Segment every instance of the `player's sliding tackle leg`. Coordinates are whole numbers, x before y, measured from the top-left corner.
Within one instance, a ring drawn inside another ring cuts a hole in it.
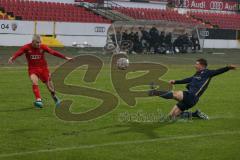
[[[32,82],[32,89],[35,96],[36,101],[34,103],[35,106],[41,108],[42,108],[43,104],[42,103],[41,97],[38,85],[38,79],[37,75],[33,74],[30,76],[30,78]]]
[[[176,117],[192,119],[190,118],[194,117],[202,119],[208,119],[208,116],[199,110],[198,109],[194,112],[188,111],[184,111],[180,110],[178,106],[176,104],[172,109],[169,114],[169,116],[171,119],[175,119]],[[165,99],[174,99],[178,101],[182,101],[183,99],[183,91],[160,91],[155,89],[154,84],[151,84],[150,86],[151,90],[148,92],[149,96],[157,96],[161,97]]]
[[[151,90],[148,93],[149,96],[157,96],[167,99],[174,99],[178,101],[181,101],[183,98],[183,92],[181,91],[162,91],[156,90],[154,85],[153,83],[151,84],[150,85]],[[182,111],[175,105],[172,109],[169,114],[169,118],[171,119],[174,119],[180,115],[181,115]]]
[[[56,105],[56,107],[59,107],[60,105],[60,100],[56,95],[53,83],[50,79],[47,83],[46,81],[46,85],[49,91],[50,92],[53,99]]]
[[[166,99],[173,99],[174,97],[173,92],[171,91],[161,91],[157,90],[155,84],[152,82],[150,85],[150,91],[148,93],[149,96],[159,96]]]

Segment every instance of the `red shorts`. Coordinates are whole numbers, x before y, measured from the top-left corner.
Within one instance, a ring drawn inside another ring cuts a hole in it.
[[[51,78],[50,73],[47,67],[43,67],[41,68],[30,68],[28,69],[29,75],[30,76],[33,74],[37,75],[38,78],[44,83],[48,82]]]

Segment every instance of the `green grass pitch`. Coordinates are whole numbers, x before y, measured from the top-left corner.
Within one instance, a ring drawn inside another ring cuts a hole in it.
[[[55,159],[62,160],[134,160],[149,160],[178,159],[190,160],[195,159],[199,160],[206,159],[212,160],[227,159],[235,160],[240,159],[240,110],[239,106],[240,102],[240,70],[228,72],[217,77],[213,78],[207,90],[201,98],[198,104],[193,109],[198,108],[209,115],[210,120],[206,121],[202,120],[181,120],[174,122],[149,122],[121,121],[120,115],[127,112],[131,115],[141,112],[145,114],[156,114],[160,111],[166,115],[176,102],[173,100],[167,100],[156,97],[144,98],[139,98],[136,107],[130,107],[120,99],[113,88],[110,78],[109,55],[96,54],[104,60],[105,64],[96,82],[88,84],[82,81],[85,71],[81,68],[71,74],[65,82],[76,85],[83,85],[111,92],[119,98],[119,105],[114,111],[102,117],[86,122],[69,122],[63,121],[57,118],[54,111],[54,104],[45,86],[40,82],[40,88],[44,104],[44,109],[35,109],[33,106],[33,95],[31,89],[31,84],[27,72],[24,57],[17,60],[15,64],[11,66],[5,63],[8,58],[17,48],[5,48],[0,48],[0,159],[8,160],[51,160]],[[192,75],[195,71],[193,65],[196,59],[202,57],[208,59],[210,69],[221,67],[231,63],[236,64],[240,63],[240,55],[239,51],[221,51],[227,54],[213,54],[209,53],[199,54],[157,55],[129,55],[130,62],[140,62],[145,61],[163,63],[170,69],[162,78],[167,81],[171,79],[180,79]],[[73,103],[72,112],[83,112],[98,105],[100,101],[95,100],[80,96],[58,94],[61,99],[73,99]],[[63,49],[59,49],[62,53],[72,56],[85,53],[92,53],[92,51],[82,51],[78,49],[68,48]],[[48,60],[52,71],[64,61],[57,58],[48,56]],[[184,85],[178,85],[173,89],[178,90],[184,89]]]

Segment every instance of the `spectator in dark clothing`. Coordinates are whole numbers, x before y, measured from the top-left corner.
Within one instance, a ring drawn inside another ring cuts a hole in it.
[[[163,30],[160,34],[159,38],[159,42],[160,46],[164,46],[165,40],[165,32]]]
[[[149,53],[150,49],[150,41],[151,37],[148,31],[147,31],[143,28],[140,27],[139,29],[140,29],[142,36],[140,39],[141,45],[145,48],[146,48]]]
[[[139,42],[139,33],[137,32],[135,32],[134,37],[134,42]]]
[[[133,51],[137,53],[141,53],[143,50],[142,45],[140,41],[139,34],[137,31],[134,35],[133,47]]]
[[[183,47],[182,53],[183,51],[183,53],[187,53],[188,52],[188,48],[192,46],[192,43],[189,38],[188,33],[184,33],[186,34],[182,35],[182,41],[183,45],[182,43]]]
[[[134,39],[134,32],[131,31],[129,35],[129,41],[130,39],[133,43]]]
[[[173,48],[172,39],[172,34],[170,32],[166,35],[165,40],[165,46],[167,51],[169,52],[173,52],[172,46]]]
[[[190,40],[191,40],[192,44],[192,48],[195,53],[197,51],[195,50],[200,50],[200,43],[198,38],[196,34],[193,34]]]
[[[158,48],[159,44],[158,39],[159,41],[159,31],[156,29],[157,28],[153,26],[150,30],[149,33],[151,37],[150,42],[150,50],[153,46],[154,50],[154,53],[157,53]]]
[[[174,40],[173,45],[173,49],[174,53],[182,52],[181,51],[183,47],[182,44],[183,44],[182,41],[182,35],[180,35]]]
[[[122,34],[122,41],[124,41],[129,40],[129,36],[127,30],[125,30]]]

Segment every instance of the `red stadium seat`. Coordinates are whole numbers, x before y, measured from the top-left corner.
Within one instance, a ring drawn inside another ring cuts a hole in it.
[[[136,19],[144,19],[149,20],[147,19],[154,20],[163,20],[172,21],[184,23],[191,25],[199,25],[197,24],[205,25],[205,27],[212,28],[212,25],[216,25],[221,28],[238,29],[240,29],[240,15],[238,14],[231,14],[209,13],[195,13],[187,12],[187,14],[180,14],[176,11],[170,10],[152,9],[136,8],[131,8],[113,7],[113,9],[127,15]],[[204,24],[207,22],[211,24]],[[201,23],[204,22],[206,22],[205,23]]]
[[[202,13],[194,12],[192,13],[188,13],[192,16],[198,19],[201,19],[202,21],[210,23],[212,25],[218,26],[219,28],[228,29],[240,29],[240,15],[238,14],[232,14],[214,13]]]
[[[72,4],[63,3],[55,2],[30,1],[23,0],[0,0],[0,6],[4,8],[6,12],[12,12],[14,16],[18,16],[22,17],[23,20],[31,20],[58,21],[81,22],[84,20],[79,18],[80,17],[84,16],[87,23],[88,22],[109,23],[111,23],[111,21],[101,17],[100,15],[97,15],[90,11],[89,11],[82,7],[78,7]],[[2,17],[2,19],[5,18],[9,18],[7,17]]]

